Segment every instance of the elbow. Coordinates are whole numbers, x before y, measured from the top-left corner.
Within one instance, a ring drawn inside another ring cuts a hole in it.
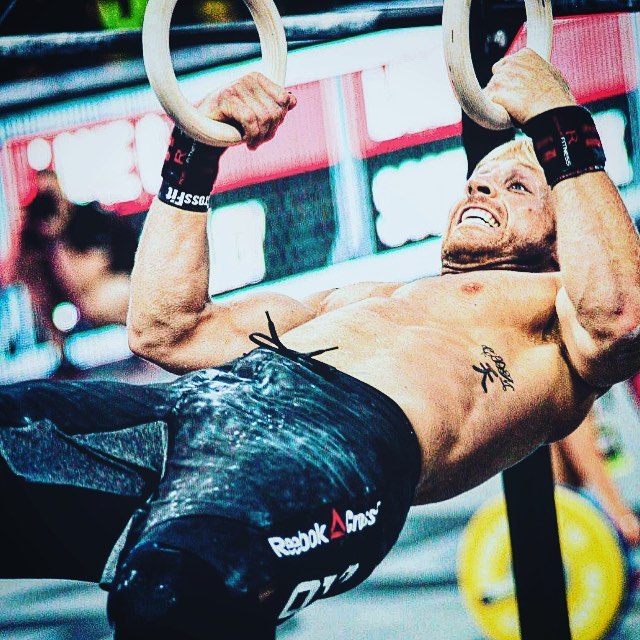
[[[640,304],[634,307],[634,309],[628,311],[620,320],[618,324],[618,337],[627,343],[630,340],[636,343],[640,338]]]
[[[129,348],[135,355],[158,364],[162,357],[162,346],[164,342],[161,334],[146,327],[142,327],[130,321],[127,326],[127,331]]]
[[[601,313],[581,324],[586,328],[590,326],[592,336],[600,343],[613,347],[622,343],[635,342],[640,339],[640,300],[626,302],[605,313]]]
[[[174,366],[174,361],[179,353],[188,333],[187,327],[172,318],[172,324],[156,321],[150,322],[141,320],[130,313],[127,324],[127,331],[129,348],[134,354],[159,366],[170,371],[175,371],[178,367]]]
[[[182,363],[179,358],[180,352],[180,345],[171,343],[160,336],[149,332],[141,333],[134,331],[128,330],[128,338],[129,348],[135,355],[148,361],[171,373],[179,375],[191,370]]]
[[[129,320],[127,324],[127,333],[129,349],[136,355],[149,360],[148,354],[152,352],[152,345],[148,339],[146,333],[136,326]]]
[[[607,388],[636,374],[640,366],[640,318],[630,316],[619,319],[615,325],[608,328],[607,332],[595,340],[590,360],[589,375],[582,376],[595,387]]]
[[[638,358],[640,354],[640,314],[631,314],[620,319],[616,325],[615,330],[610,336],[605,349],[612,357],[612,362],[616,363],[616,369],[620,368],[622,374],[619,381],[627,378],[638,370]]]

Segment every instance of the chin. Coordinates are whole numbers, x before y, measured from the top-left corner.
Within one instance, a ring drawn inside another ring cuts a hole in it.
[[[443,241],[442,250],[442,256],[443,264],[447,263],[467,268],[471,265],[490,263],[504,255],[503,247],[496,245],[494,237],[494,242],[475,242],[471,243],[467,241],[463,242],[452,238],[448,238]]]
[[[517,271],[538,272],[558,271],[559,267],[555,255],[555,233],[539,237],[517,237],[512,234],[506,236],[493,230],[469,225],[465,227],[455,227],[443,238],[441,254],[443,269],[443,273],[467,271],[481,269],[505,269]]]

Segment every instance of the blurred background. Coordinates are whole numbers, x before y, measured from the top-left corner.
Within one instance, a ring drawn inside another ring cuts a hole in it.
[[[160,182],[160,171],[171,126],[146,82],[137,40],[146,0],[67,0],[64,5],[38,0],[3,0],[0,9],[0,385],[37,378],[77,379],[108,378],[139,382],[168,379],[169,374],[133,356],[127,347],[125,322],[130,270],[144,217]],[[408,280],[440,273],[440,239],[449,209],[464,185],[467,167],[461,134],[461,114],[446,77],[439,26],[410,25],[411,12],[438,3],[404,2],[356,4],[314,0],[303,3],[281,0],[276,3],[285,17],[331,11],[335,17],[356,11],[401,10],[407,16],[406,27],[291,48],[287,84],[300,102],[274,139],[254,153],[237,146],[224,154],[208,228],[212,259],[211,296],[229,296],[245,289],[267,287],[295,296],[363,280]],[[414,509],[397,547],[371,578],[354,592],[315,605],[281,627],[278,638],[458,639],[504,638],[491,625],[492,601],[473,605],[458,586],[468,568],[457,559],[473,514],[502,493],[498,477],[470,492],[448,502]],[[563,72],[579,101],[591,109],[604,142],[608,173],[617,184],[636,224],[640,221],[640,132],[638,116],[638,15],[632,12],[602,14],[592,2],[589,14],[556,19],[553,61]],[[89,640],[110,637],[104,609],[105,595],[94,585],[54,581],[0,581],[0,639]],[[617,501],[632,513],[640,509],[638,379],[618,385],[597,404],[590,427],[602,464],[618,495]],[[623,585],[599,634],[577,638],[637,638],[640,630],[635,594],[637,560],[631,535],[616,534],[616,514],[579,471],[562,476],[564,481],[591,492],[588,500],[610,530],[615,551],[624,559],[623,577],[602,570],[586,591],[575,586],[570,601],[588,629],[606,607],[592,595],[614,593],[610,580]],[[183,93],[192,101],[256,66],[256,45],[241,41],[223,44],[182,43],[172,50]],[[235,25],[249,16],[243,2],[221,0],[179,1],[174,16],[174,25]],[[479,552],[494,539],[473,542],[488,574],[501,554]],[[514,600],[508,583],[496,585],[501,603]],[[37,54],[42,43],[57,42],[58,50]],[[512,50],[523,47],[527,33],[517,34]],[[117,47],[104,35],[122,38]],[[513,623],[513,605],[504,615]],[[589,565],[589,552],[577,554]],[[594,537],[591,548],[605,544]]]

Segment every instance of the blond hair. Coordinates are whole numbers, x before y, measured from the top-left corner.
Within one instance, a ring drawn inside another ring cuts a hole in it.
[[[506,155],[512,156],[524,163],[532,166],[542,171],[542,168],[537,159],[531,139],[525,136],[521,136],[516,139],[503,144],[497,147],[487,154],[478,164],[478,166],[487,161],[496,160]]]

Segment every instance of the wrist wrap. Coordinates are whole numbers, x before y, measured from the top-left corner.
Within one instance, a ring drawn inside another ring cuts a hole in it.
[[[532,118],[522,125],[521,130],[532,139],[536,155],[544,171],[548,184],[552,187],[562,180],[590,172],[604,170],[605,156],[601,141],[592,117],[588,110],[580,106],[566,106],[549,110]]]
[[[219,160],[225,148],[213,147],[200,143],[194,140],[176,126],[172,132],[169,146],[162,171],[163,181],[158,196],[160,200],[174,207],[189,211],[204,212],[208,211],[210,195],[219,170]]]

